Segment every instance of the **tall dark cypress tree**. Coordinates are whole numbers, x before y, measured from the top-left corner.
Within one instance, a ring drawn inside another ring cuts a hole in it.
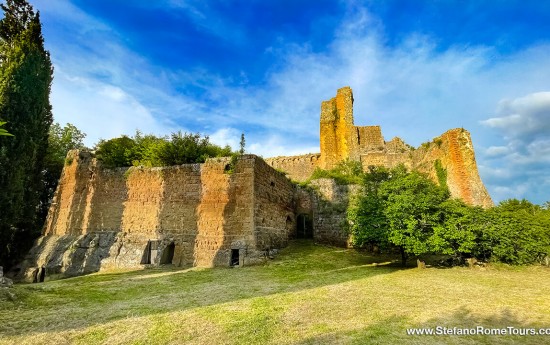
[[[4,12],[4,18],[0,20],[0,119],[8,123],[4,126],[14,137],[0,136],[0,265],[9,267],[22,257],[40,233],[41,225],[37,217],[37,211],[43,186],[43,163],[48,143],[48,131],[53,119],[49,99],[53,70],[49,54],[45,49],[41,28],[39,13],[34,11],[31,5],[24,0],[7,0],[1,7]]]

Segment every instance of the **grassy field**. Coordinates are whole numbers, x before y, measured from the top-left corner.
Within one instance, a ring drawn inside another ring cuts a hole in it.
[[[310,242],[294,242],[267,265],[241,268],[191,269],[186,270],[171,268],[148,270],[108,272],[81,277],[29,285],[18,285],[10,290],[15,297],[0,292],[0,344],[394,344],[399,342],[409,344],[549,344],[550,336],[433,336],[407,335],[407,328],[444,326],[461,328],[486,327],[550,328],[550,269],[541,267],[508,268],[500,266],[487,268],[405,269],[389,264],[385,258],[369,256],[350,250],[315,245]]]

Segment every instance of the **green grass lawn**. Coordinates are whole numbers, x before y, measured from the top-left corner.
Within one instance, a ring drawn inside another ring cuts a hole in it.
[[[541,267],[512,268],[499,266],[486,268],[418,269],[389,265],[387,258],[370,256],[351,250],[315,245],[310,242],[294,242],[266,265],[241,268],[185,269],[170,268],[132,271],[115,271],[37,284],[15,286],[10,291],[16,298],[9,297],[5,291],[0,294],[0,344],[319,344],[442,344],[539,344],[550,343],[550,336],[411,336],[406,333],[407,328],[444,326],[461,328],[484,327],[550,328],[550,269]]]

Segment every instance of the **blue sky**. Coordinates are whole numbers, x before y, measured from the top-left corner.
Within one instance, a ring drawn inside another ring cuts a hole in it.
[[[356,125],[381,125],[386,141],[397,135],[416,147],[451,128],[464,127],[471,132],[481,176],[495,202],[511,197],[526,198],[539,204],[550,199],[550,36],[550,3],[543,1],[418,1],[318,1],[283,0],[275,1],[93,0],[29,0],[41,12],[46,48],[50,50],[55,69],[51,98],[56,122],[74,124],[88,134],[86,143],[91,146],[99,139],[134,133],[136,129],[157,134],[166,134],[179,130],[206,133],[215,143],[237,147],[241,132],[245,132],[248,151],[265,157],[319,152],[319,103],[334,96],[337,88],[348,85],[354,89]]]

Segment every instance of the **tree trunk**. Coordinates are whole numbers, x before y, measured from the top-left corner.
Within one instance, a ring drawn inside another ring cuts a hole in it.
[[[407,255],[403,247],[400,248],[402,260],[402,267],[406,267],[407,257]]]

